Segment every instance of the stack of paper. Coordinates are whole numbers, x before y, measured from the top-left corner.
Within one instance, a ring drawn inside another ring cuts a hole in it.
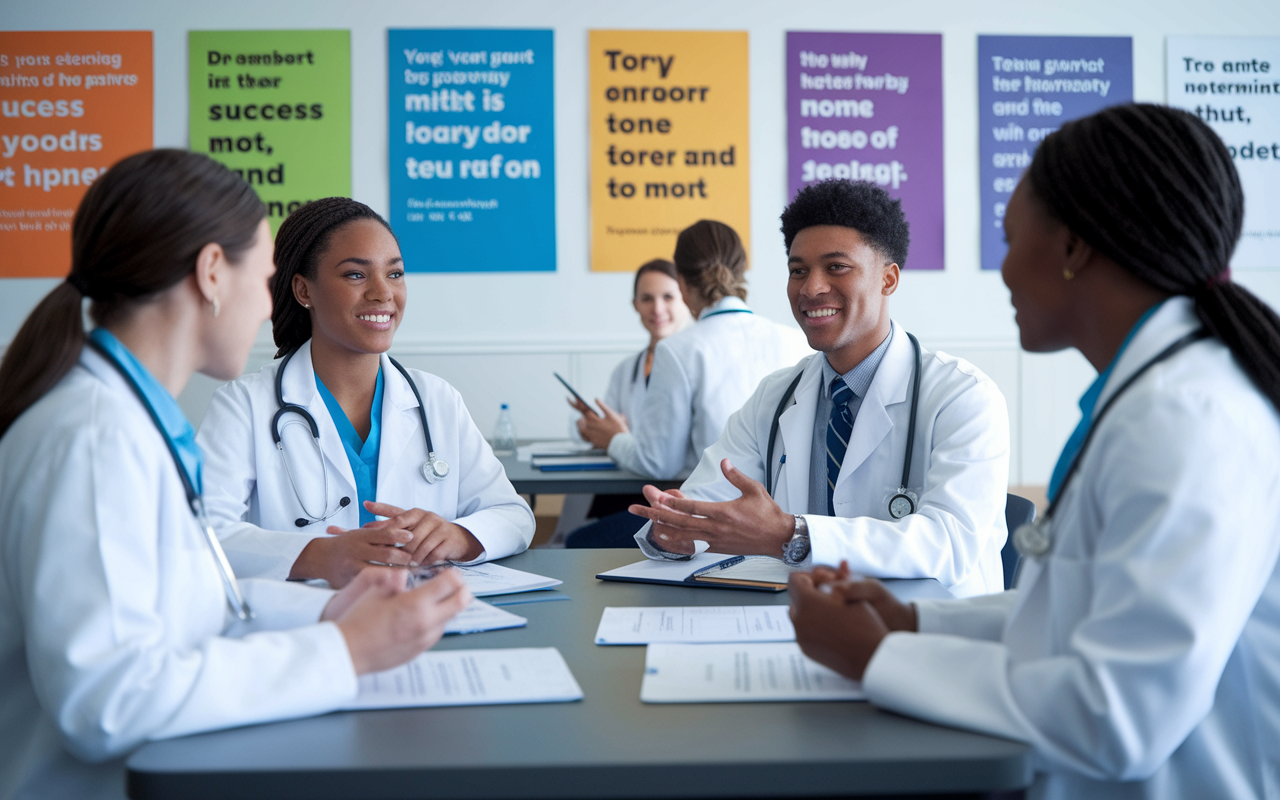
[[[563,584],[560,580],[513,569],[491,562],[477,565],[457,567],[473,595],[479,597],[546,589]]]
[[[641,701],[649,703],[688,703],[856,700],[866,699],[859,683],[848,679],[807,658],[795,643],[752,643],[748,644],[652,644],[647,648],[645,673],[641,690]]]
[[[533,467],[542,471],[574,471],[597,470],[618,470],[617,464],[606,454],[586,454],[582,455],[532,455],[531,462]]]
[[[623,607],[605,607],[595,638],[597,645],[633,645],[666,642],[701,643],[746,642],[781,642],[794,641],[795,633],[789,618],[787,605],[765,606]]]
[[[523,462],[529,462],[534,455],[556,455],[579,454],[592,450],[592,445],[586,442],[570,440],[548,440],[517,446],[517,460]]]
[[[402,667],[359,677],[359,694],[346,709],[366,709],[558,702],[581,700],[583,693],[560,653],[556,648],[523,648],[512,649],[428,651]]]
[[[463,634],[527,626],[527,619],[510,612],[495,607],[479,599],[473,599],[469,605],[447,623],[444,631],[445,635]]]

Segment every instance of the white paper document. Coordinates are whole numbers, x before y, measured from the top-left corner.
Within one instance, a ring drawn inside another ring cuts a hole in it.
[[[533,454],[574,454],[587,452],[592,449],[592,445],[587,442],[568,440],[550,440],[517,446],[517,460],[523,462],[530,462]]]
[[[605,607],[594,641],[598,645],[633,645],[657,643],[790,642],[796,637],[788,615],[788,607],[781,605],[758,606],[650,607]]]
[[[732,557],[725,555],[706,552],[687,560],[644,560],[607,571],[600,574],[617,578],[664,582],[680,582],[698,570],[723,561]]]
[[[471,603],[447,623],[444,630],[444,635],[473,633],[494,630],[523,627],[527,626],[527,619],[474,598]]]
[[[859,683],[848,679],[807,658],[794,643],[690,644],[649,644],[640,698],[645,703],[697,703],[860,700],[866,699]]]
[[[477,565],[457,567],[473,595],[479,597],[522,592],[551,588],[563,584],[560,580],[513,569],[493,563],[485,563]]]
[[[359,696],[345,707],[350,710],[367,709],[559,702],[582,700],[583,693],[558,650],[554,648],[519,648],[514,649],[457,650],[427,651],[402,667],[359,677]]]

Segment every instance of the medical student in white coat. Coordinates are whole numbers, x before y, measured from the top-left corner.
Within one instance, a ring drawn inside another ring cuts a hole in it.
[[[0,363],[0,637],[0,798],[124,798],[123,756],[149,740],[332,711],[355,701],[358,674],[391,668],[412,658],[440,638],[445,622],[467,604],[470,595],[455,572],[405,592],[405,570],[369,568],[339,593],[280,581],[236,580],[200,516],[201,454],[174,398],[196,370],[222,380],[237,375],[270,308],[271,238],[264,207],[249,184],[204,156],[170,149],[136,154],[115,165],[89,187],[73,220],[71,275],[48,294],[26,320]],[[87,297],[97,328],[85,339],[81,301]]]
[[[1014,590],[982,598],[899,604],[875,581],[851,581],[831,569],[793,575],[790,595],[798,642],[809,656],[861,681],[870,701],[899,713],[1030,743],[1034,748],[1032,798],[1280,798],[1280,382],[1280,317],[1231,278],[1228,265],[1243,225],[1244,199],[1230,151],[1195,115],[1165,107],[1129,104],[1067,124],[1044,141],[1010,201],[1004,223],[1009,249],[1003,267],[1025,349],[1040,352],[1076,347],[1100,373],[1081,400],[1082,418],[1052,473],[1046,517],[1014,533],[1022,558]]]
[[[897,291],[909,244],[909,227],[899,202],[871,183],[831,179],[802,189],[780,217],[789,260],[788,294],[794,315],[816,353],[796,366],[770,374],[736,414],[677,493],[645,487],[651,505],[631,509],[656,523],[639,531],[635,539],[650,558],[687,558],[694,552],[769,555],[797,565],[848,563],[861,574],[898,578],[935,578],[960,597],[1003,590],[1000,552],[1006,540],[1004,512],[1008,479],[1009,431],[1006,403],[994,382],[965,360],[924,349],[889,317],[889,298]]]
[[[525,551],[534,535],[533,513],[515,491],[455,389],[437,376],[403,368],[387,354],[405,312],[407,293],[399,245],[386,222],[364,204],[336,196],[309,203],[288,216],[276,236],[273,325],[278,360],[217,390],[200,427],[199,441],[206,453],[207,509],[233,566],[242,574],[283,579],[323,579],[340,588],[370,562],[427,563],[445,560],[471,564]]]
[[[624,420],[630,428],[634,426],[649,385],[656,345],[662,340],[686,327],[692,318],[680,291],[674,264],[667,259],[653,259],[640,266],[634,277],[632,304],[650,338],[647,346],[636,354],[622,359],[611,374],[603,403]],[[639,495],[601,495],[571,494],[566,496],[556,531],[548,545],[561,546],[567,535],[583,525],[588,518],[597,519],[626,510],[633,503],[643,498]],[[566,401],[581,414],[595,414],[590,407],[571,397]],[[575,419],[573,434],[579,435]]]
[[[792,365],[810,352],[800,333],[755,314],[746,304],[746,252],[736,231],[719,221],[702,220],[680,232],[673,257],[682,297],[698,322],[657,344],[646,400],[634,431],[606,405],[603,417],[587,412],[578,425],[583,438],[606,451],[622,467],[660,480],[687,476],[697,464],[704,449],[718,439],[730,415],[748,398],[763,378],[779,368]],[[633,534],[644,521],[631,516],[612,533]],[[617,535],[610,535],[606,546],[617,546]]]

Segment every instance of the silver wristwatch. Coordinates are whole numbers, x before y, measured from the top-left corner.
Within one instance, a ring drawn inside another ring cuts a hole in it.
[[[782,548],[784,562],[791,566],[799,566],[810,554],[810,538],[807,523],[804,517],[800,515],[794,515],[795,523],[793,536]]]

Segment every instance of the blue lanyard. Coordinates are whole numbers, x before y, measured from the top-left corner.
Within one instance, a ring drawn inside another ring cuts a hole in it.
[[[702,321],[716,315],[742,313],[751,314],[755,313],[751,309],[745,308],[738,309],[723,309],[703,314],[699,316],[699,321]]]

